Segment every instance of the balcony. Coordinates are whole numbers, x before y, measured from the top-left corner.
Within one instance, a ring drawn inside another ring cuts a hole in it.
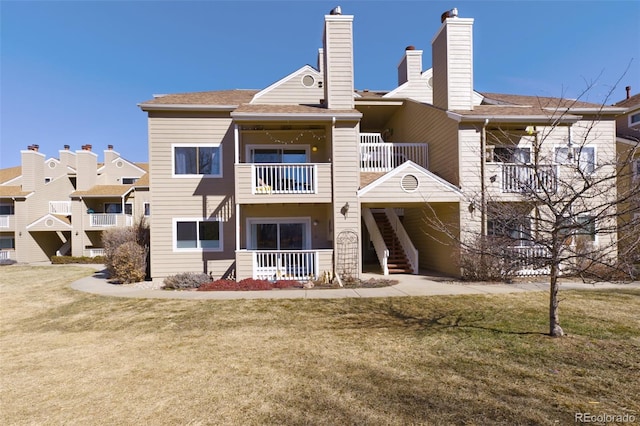
[[[49,214],[68,216],[72,214],[71,201],[49,201]]]
[[[14,260],[15,256],[15,250],[12,250],[0,249],[0,261],[7,260]]]
[[[123,214],[105,213],[91,213],[86,216],[88,216],[88,223],[86,223],[87,226],[96,230],[101,228],[118,227],[133,226],[133,219],[132,215]]]
[[[548,275],[550,272],[549,266],[544,266],[545,261],[549,258],[549,252],[546,247],[535,245],[528,246],[512,246],[505,249],[506,258],[510,260],[511,267],[515,273],[516,276],[529,276]]]
[[[392,143],[384,142],[379,133],[361,133],[360,138],[360,170],[363,172],[388,172],[399,166],[409,160],[425,168],[428,168],[428,145],[425,143]]]
[[[307,202],[331,202],[331,164],[298,163],[292,164],[275,163],[261,164],[246,163],[235,165],[236,177],[235,181],[236,191],[236,198],[239,203],[273,203],[294,202],[298,203]]]
[[[499,187],[493,187],[494,191],[505,193],[517,194],[537,192],[545,192],[554,193],[557,188],[557,166],[551,165],[540,165],[536,166],[529,164],[501,163],[487,163],[486,174],[488,181],[489,179],[488,187],[491,191],[493,184]]]

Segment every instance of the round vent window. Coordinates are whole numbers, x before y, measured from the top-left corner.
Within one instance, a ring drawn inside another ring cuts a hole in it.
[[[118,161],[116,164],[116,165],[118,168],[122,168],[124,164],[122,161]]]
[[[50,219],[50,218],[45,221],[45,225],[48,227],[51,227],[55,224],[54,223],[53,219]]]
[[[302,78],[302,82],[305,87],[312,87],[315,83],[315,78],[311,75],[306,75]]]
[[[403,176],[401,180],[401,186],[403,190],[407,192],[411,192],[415,191],[418,187],[419,186],[419,182],[418,178],[414,175],[410,174],[406,174],[408,175]]]
[[[57,164],[53,161],[52,161],[50,162],[49,163],[49,168],[53,169],[56,168]]]
[[[431,77],[428,79],[428,83],[427,83],[429,87],[433,87],[433,77]]]

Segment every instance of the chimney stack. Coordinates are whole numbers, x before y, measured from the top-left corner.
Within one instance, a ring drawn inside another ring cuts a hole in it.
[[[64,150],[59,150],[59,158],[61,163],[63,167],[67,167],[76,168],[76,154],[70,150],[70,145],[63,145]]]
[[[28,192],[35,191],[44,186],[45,155],[38,152],[40,146],[36,145],[29,145],[26,150],[21,151],[22,183],[22,190]]]
[[[330,15],[325,15],[325,22],[323,42],[324,62],[324,86],[326,107],[334,109],[354,109],[354,81],[353,58],[353,32],[352,28],[353,20],[353,15],[343,15],[339,6],[330,11]]]
[[[473,110],[473,18],[458,18],[457,8],[442,14],[442,24],[438,32],[432,40],[433,92],[433,104],[440,108],[448,110]]]
[[[96,185],[97,181],[97,155],[91,151],[91,145],[83,145],[81,150],[76,152],[76,189],[80,191],[84,191],[89,189]]]
[[[629,99],[631,96],[631,86],[627,86],[625,87],[626,91],[626,99]]]
[[[416,50],[414,46],[410,45],[405,48],[405,54],[398,66],[398,87],[408,81],[417,81],[421,78],[422,72],[422,58],[423,50]]]

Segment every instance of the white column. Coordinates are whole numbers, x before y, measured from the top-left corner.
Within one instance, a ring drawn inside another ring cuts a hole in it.
[[[234,124],[234,145],[235,149],[234,156],[234,164],[239,164],[239,128],[238,124]]]

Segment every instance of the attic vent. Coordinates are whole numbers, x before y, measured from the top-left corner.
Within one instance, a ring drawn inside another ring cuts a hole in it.
[[[417,177],[416,176],[411,174],[407,174],[402,177],[401,182],[401,186],[404,191],[409,192],[413,192],[417,189],[419,185],[419,181]]]
[[[50,161],[52,162],[49,162],[49,168],[53,169],[56,168],[56,163],[54,161]]]
[[[313,87],[315,83],[315,78],[311,75],[304,75],[302,79],[302,84],[306,87]]]
[[[116,167],[121,168],[123,167],[124,163],[122,161],[118,161],[117,163],[116,161]]]
[[[48,227],[52,227],[54,225],[54,221],[50,218],[45,221],[45,225]]]

